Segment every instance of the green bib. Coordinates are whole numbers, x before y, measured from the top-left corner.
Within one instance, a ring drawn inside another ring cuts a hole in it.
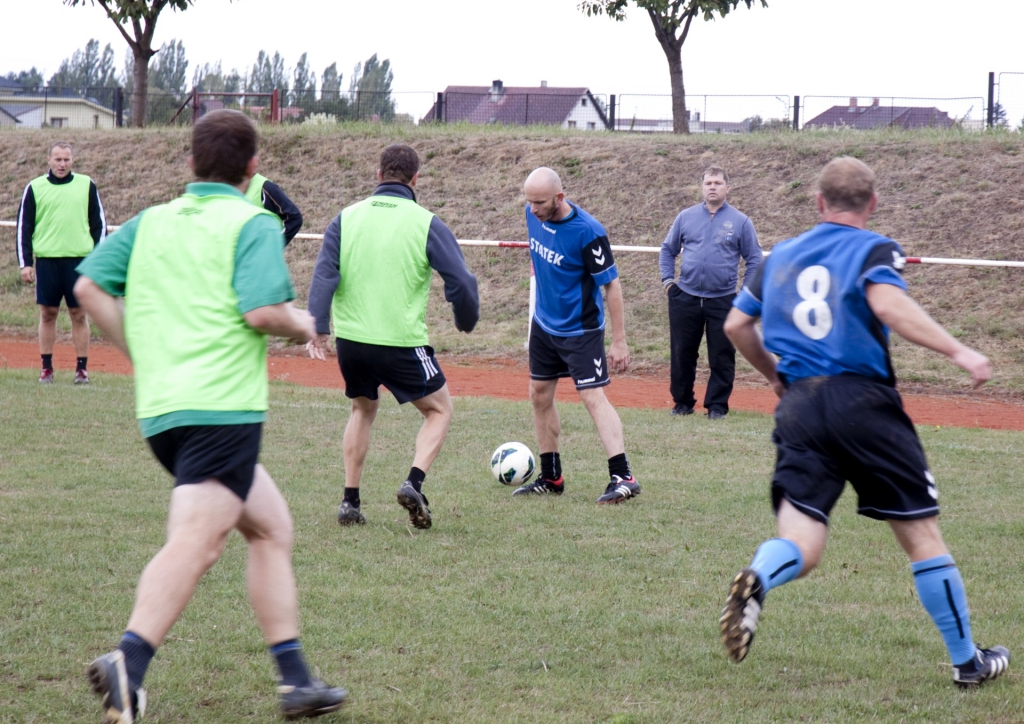
[[[411,200],[376,194],[343,210],[341,215],[340,282],[333,299],[332,314],[336,336],[358,342],[385,346],[414,347],[428,345],[428,337],[425,314],[429,291],[431,271],[426,252],[426,243],[433,214]]]
[[[249,221],[263,211],[235,196],[186,194],[168,204],[149,209],[141,216],[128,266],[125,294],[125,332],[135,372],[137,418],[144,419],[179,411],[266,411],[268,404],[265,337],[247,325],[238,309],[238,299],[233,287],[236,249],[240,232]]]
[[[74,174],[69,182],[61,184],[53,184],[44,175],[30,182],[36,206],[35,225],[32,237],[32,252],[37,257],[85,257],[92,251],[95,245],[89,229],[89,196],[91,179],[86,175]]]
[[[257,173],[252,178],[246,192],[246,198],[259,207],[263,207],[262,191],[264,183],[269,179]]]

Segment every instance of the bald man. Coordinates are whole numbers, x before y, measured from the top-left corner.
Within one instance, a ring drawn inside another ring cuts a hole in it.
[[[602,390],[610,383],[609,367],[619,373],[628,370],[630,358],[625,336],[622,290],[607,235],[601,224],[582,209],[566,200],[560,177],[551,168],[541,167],[531,172],[524,185],[527,206],[525,213],[538,296],[529,338],[530,394],[542,470],[538,479],[513,491],[513,496],[553,494],[560,495],[565,491],[558,448],[560,421],[554,401],[558,379],[571,376],[582,401],[594,421],[607,456],[610,480],[605,492],[596,500],[600,504],[617,504],[639,495],[641,489],[631,472],[625,453],[622,423]],[[606,359],[604,341],[605,322],[600,288],[604,287],[612,331],[612,342]]]

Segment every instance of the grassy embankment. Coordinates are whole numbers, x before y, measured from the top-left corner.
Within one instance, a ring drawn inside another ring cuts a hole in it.
[[[1015,133],[969,134],[953,131],[852,133],[842,132],[686,137],[591,134],[543,129],[352,127],[332,129],[291,127],[265,130],[260,168],[298,203],[306,219],[304,231],[320,233],[340,208],[372,192],[380,149],[393,140],[412,143],[424,160],[418,191],[420,203],[439,214],[460,238],[523,239],[521,182],[533,167],[549,164],[564,176],[568,195],[604,223],[614,244],[659,246],[676,212],[698,200],[698,176],[713,161],[732,173],[732,203],[751,217],[766,248],[815,224],[814,183],[818,169],[834,155],[849,154],[863,159],[878,171],[881,205],[871,227],[900,241],[910,256],[1024,259],[1024,202],[1015,191],[1024,187],[1024,139]],[[959,338],[989,354],[996,368],[991,394],[1018,395],[1024,388],[1023,270],[909,266],[906,273],[913,295]],[[76,168],[97,180],[110,223],[121,223],[146,206],[172,198],[189,181],[187,129],[65,133],[78,145]],[[481,285],[482,317],[478,329],[470,336],[455,333],[436,278],[430,310],[434,347],[446,354],[522,357],[527,315],[528,260],[524,251],[468,248],[465,256]],[[623,253],[618,256],[627,302],[627,329],[637,371],[661,368],[668,360],[666,311],[655,254]],[[0,219],[14,219],[25,183],[45,170],[45,149],[56,132],[0,132]],[[32,334],[35,326],[34,295],[19,284],[13,232],[3,229],[0,259],[0,329],[6,334]],[[904,389],[964,390],[966,377],[938,356],[896,341],[893,354]],[[287,252],[302,303],[305,297],[319,242],[296,241]],[[741,364],[741,376],[757,379],[751,369]]]

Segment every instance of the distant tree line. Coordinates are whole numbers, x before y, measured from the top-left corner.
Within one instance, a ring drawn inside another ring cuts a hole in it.
[[[168,123],[193,88],[209,93],[268,93],[279,90],[282,106],[302,110],[285,115],[287,119],[299,119],[315,113],[329,114],[340,120],[366,117],[388,122],[394,119],[395,105],[391,93],[393,74],[388,58],[380,61],[375,53],[364,62],[357,63],[351,75],[347,91],[342,90],[343,77],[334,61],[318,76],[309,63],[307,53],[303,52],[294,68],[289,69],[280,53],[261,50],[250,69],[225,71],[221,63],[196,65],[190,76],[188,69],[190,65],[183,41],[172,39],[158,50],[148,65],[148,97],[146,117],[149,123]],[[133,52],[126,52],[123,69],[115,68],[115,55],[110,43],[101,50],[98,40],[90,39],[84,49],[74,51],[44,84],[51,89],[75,89],[124,87],[130,91],[135,74]],[[33,66],[30,70],[9,72],[3,77],[22,86],[26,91],[43,89],[45,76]],[[126,112],[131,113],[131,92],[126,97]],[[230,102],[225,98],[227,107],[242,107],[239,101]]]

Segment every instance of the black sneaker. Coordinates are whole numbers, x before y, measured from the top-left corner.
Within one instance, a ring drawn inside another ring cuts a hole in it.
[[[670,411],[670,416],[685,416],[694,414],[694,407],[685,405],[681,403],[677,403]]]
[[[709,420],[715,420],[724,419],[728,413],[724,411],[719,409],[712,409],[708,411],[707,416]]]
[[[94,692],[101,696],[103,711],[102,724],[134,724],[144,713],[146,705],[146,694],[143,688],[131,689],[125,666],[123,651],[115,650],[94,660],[87,669],[87,675]]]
[[[740,571],[732,581],[727,599],[719,621],[721,637],[730,658],[738,663],[745,658],[752,643],[763,604],[765,592],[758,576],[754,570],[748,568]]]
[[[606,488],[606,492],[597,499],[597,504],[617,504],[639,495],[641,491],[640,487],[634,476],[630,475],[627,479],[617,475],[613,475],[610,482]]]
[[[564,492],[564,478],[560,476],[555,480],[550,480],[539,478],[533,482],[522,486],[513,491],[512,496],[529,495],[543,495],[547,494],[560,495]]]
[[[953,666],[953,677],[954,683],[963,688],[976,688],[986,681],[994,679],[1005,673],[1008,668],[1010,657],[1009,651],[1004,646],[995,646],[990,649],[977,648],[973,671],[964,671],[964,667]]]
[[[413,526],[420,529],[429,529],[431,525],[431,515],[428,507],[429,503],[425,495],[415,489],[411,481],[405,480],[397,492],[397,502],[409,512],[410,520]]]
[[[343,500],[339,508],[337,516],[338,522],[341,525],[365,524],[365,518],[357,506],[352,505],[349,501]]]
[[[281,710],[285,719],[290,720],[302,718],[312,718],[336,711],[341,708],[347,695],[347,690],[335,687],[329,687],[320,680],[312,679],[309,685],[302,687],[279,685],[277,689]]]

